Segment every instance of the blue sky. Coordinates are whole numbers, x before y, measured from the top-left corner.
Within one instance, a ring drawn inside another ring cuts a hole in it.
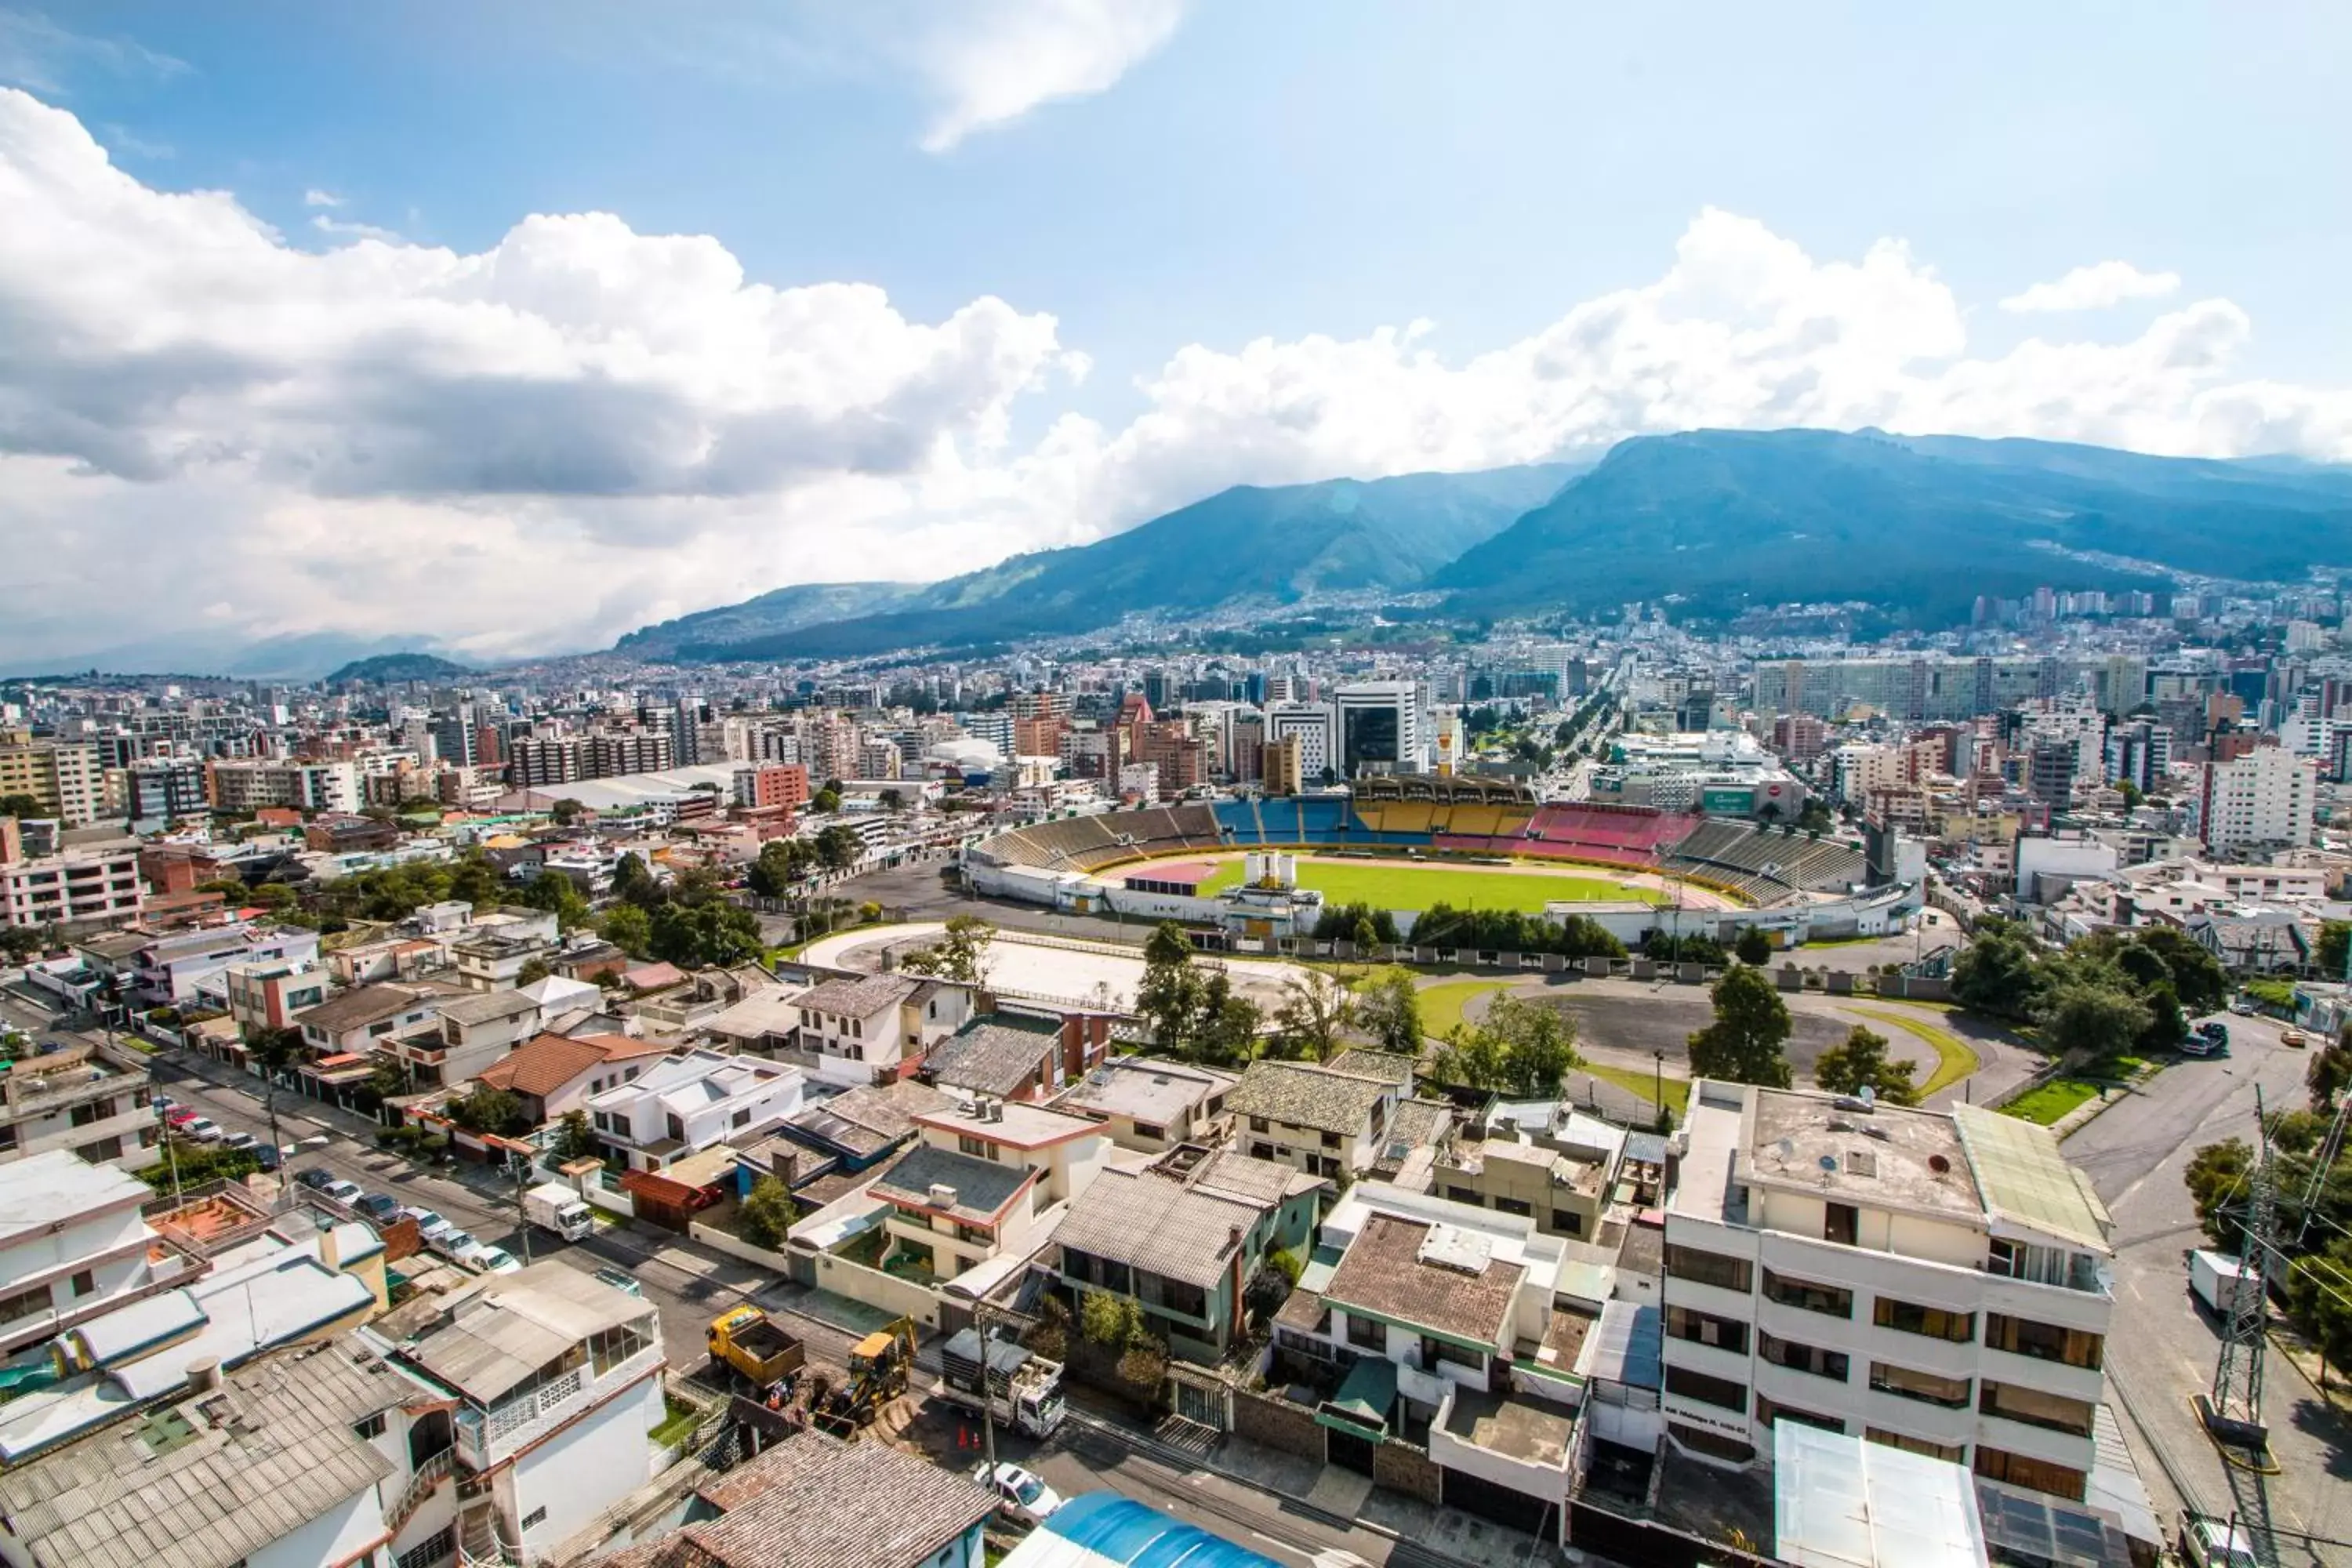
[[[570,642],[802,577],[926,576],[1122,526],[1225,483],[1516,461],[1685,423],[1871,423],[2102,440],[2161,450],[2352,452],[2347,110],[2328,92],[2352,20],[2338,7],[1619,7],[1126,0],[877,1],[858,5],[106,5],[0,10],[0,76],[31,95],[15,154],[64,234],[172,275],[60,289],[58,248],[28,247],[12,310],[72,326],[75,344],[0,386],[0,463],[46,545],[142,538],[163,518],[274,519],[282,554],[332,535],[335,560],[238,571],[198,588],[191,635],[417,629],[485,655]],[[475,328],[412,320],[443,267],[572,345],[520,392]],[[529,401],[551,377],[628,378],[578,347],[698,321],[642,405],[555,414]],[[382,566],[463,543],[499,570],[525,561],[574,595],[576,626]],[[5,413],[109,354],[164,383],[132,418],[94,401],[79,431]],[[83,330],[86,321],[151,321],[251,377],[234,398]],[[219,192],[274,234],[194,272],[171,193]],[[744,339],[720,255],[753,287],[866,286],[841,314],[815,297]],[[613,214],[624,228],[543,237],[524,293],[499,249],[529,215]],[[134,193],[32,154],[80,134],[105,148]],[[683,287],[652,237],[711,237]],[[443,460],[467,429],[513,419],[501,450]],[[316,288],[320,321],[241,317]],[[0,640],[0,658],[51,650],[64,623]],[[599,452],[555,450],[551,422],[575,419]],[[481,411],[456,430],[411,412],[456,401]],[[380,307],[398,331],[336,333]],[[385,344],[432,343],[398,375]],[[662,448],[642,461],[600,455],[643,438]],[[810,336],[837,351],[788,364]]]

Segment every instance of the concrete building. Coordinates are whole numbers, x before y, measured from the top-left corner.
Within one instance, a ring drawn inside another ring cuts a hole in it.
[[[2317,794],[2317,763],[2276,746],[2258,746],[2240,756],[2207,764],[2198,803],[2196,833],[2214,855],[2231,858],[2256,851],[2310,846]]]
[[[622,1067],[622,1083],[589,1096],[584,1105],[599,1140],[617,1151],[631,1169],[659,1173],[688,1156],[751,1130],[764,1128],[800,1110],[806,1080],[797,1068],[698,1049],[647,1065],[634,1077]]]
[[[584,1110],[590,1097],[633,1081],[673,1047],[667,1042],[612,1034],[572,1036],[542,1033],[525,1042],[478,1074],[478,1082],[515,1094],[534,1126],[555,1121],[575,1110]]]
[[[1289,744],[1296,750],[1295,765],[1288,755],[1266,763],[1269,781],[1278,776],[1285,787],[1276,793],[1296,794],[1299,788],[1341,778],[1337,715],[1330,706],[1316,702],[1277,701],[1267,708],[1265,718],[1266,744],[1271,748]]]
[[[90,1164],[142,1166],[152,1163],[159,1135],[146,1067],[127,1047],[84,1044],[19,1060],[0,1081],[0,1168],[62,1150]]]
[[[1528,1108],[1545,1112],[1540,1119],[1490,1116],[1486,1125],[1450,1135],[1439,1149],[1431,1171],[1431,1190],[1448,1200],[1532,1219],[1540,1234],[1596,1240],[1629,1136],[1623,1131],[1563,1106]]]
[[[1158,1058],[1130,1058],[1104,1060],[1052,1102],[1053,1108],[1100,1122],[1114,1143],[1122,1148],[1157,1153],[1184,1143],[1222,1145],[1233,1131],[1226,1101],[1239,1079],[1224,1071]]]
[[[38,815],[58,819],[66,828],[86,826],[99,819],[105,802],[104,773],[98,746],[34,739],[25,731],[0,731],[0,796],[24,794],[38,803]]]
[[[231,813],[253,812],[267,807],[357,814],[365,805],[359,770],[355,763],[254,759],[247,760],[216,760],[207,764],[207,790],[214,810]]]
[[[137,846],[108,850],[74,850],[37,858],[0,861],[0,927],[80,926],[127,922],[137,918],[144,905]]]
[[[232,965],[257,962],[299,963],[317,962],[320,950],[319,932],[299,928],[270,928],[243,924],[161,934],[144,942],[131,958],[127,972],[127,997],[135,1006],[183,1005],[197,996],[206,987],[225,988],[221,976]]]
[[[294,1015],[324,1003],[331,983],[331,974],[311,956],[248,960],[226,964],[214,980],[199,983],[200,994],[210,994],[216,984],[220,1002],[241,1030],[271,1031],[295,1027]]]
[[[883,1221],[894,1258],[946,1280],[1008,1251],[1026,1251],[1043,1238],[1046,1210],[1083,1194],[1102,1171],[1109,1142],[1092,1121],[1030,1105],[988,1100],[969,1107],[950,1106],[909,1115],[920,1140],[875,1179],[866,1191],[890,1210]]]
[[[911,976],[887,974],[824,979],[795,1000],[800,1023],[791,1058],[818,1081],[850,1087],[909,1077],[930,1050],[970,1020],[973,998],[971,987]]]
[[[433,984],[413,984],[377,983],[349,989],[294,1016],[292,1025],[301,1031],[305,1047],[320,1058],[370,1052],[398,1037],[433,1030],[443,1005],[457,994]]]
[[[1936,1113],[1834,1097],[1701,1080],[1694,1088],[1678,1182],[1665,1207],[1664,1405],[1669,1438],[1691,1456],[1721,1463],[1749,1464],[1770,1453],[1774,1424],[1791,1419],[1971,1465],[1979,1477],[2079,1500],[2095,1459],[2093,1419],[2104,1394],[2103,1348],[2112,1310],[2110,1217],[2046,1130],[1969,1105]]]
[[[1337,763],[1342,776],[1350,779],[1370,774],[1418,773],[1427,770],[1429,743],[1418,683],[1407,680],[1383,680],[1344,684],[1333,692],[1339,745]]]
[[[1361,1173],[1376,1163],[1402,1091],[1394,1080],[1348,1073],[1301,1062],[1262,1060],[1250,1064],[1227,1099],[1227,1107],[1235,1119],[1238,1145],[1254,1157],[1282,1162],[1316,1175],[1339,1179]]]
[[[87,1320],[161,1289],[182,1273],[190,1260],[165,1246],[141,1214],[153,1194],[144,1183],[110,1164],[92,1164],[61,1147],[0,1164],[0,1356],[10,1356]]]
[[[539,1002],[518,989],[469,994],[444,999],[439,1005],[437,1035],[394,1035],[379,1047],[408,1067],[411,1082],[417,1088],[460,1084],[474,1079],[536,1033],[542,1016]]]
[[[207,814],[210,809],[204,762],[193,756],[137,758],[124,772],[124,802],[128,816],[138,823],[166,823]]]

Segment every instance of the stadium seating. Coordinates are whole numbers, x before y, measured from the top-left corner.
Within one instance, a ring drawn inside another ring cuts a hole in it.
[[[1538,807],[1516,852],[1545,858],[1568,858],[1633,867],[1652,868],[1661,848],[1676,843],[1703,826],[1698,818],[1646,808],[1562,804]]]
[[[1745,822],[1709,819],[1679,842],[1661,863],[1664,868],[1685,872],[1728,888],[1759,903],[1769,904],[1801,892],[1841,892],[1866,879],[1866,867],[1862,852],[1846,844],[1762,829]]]

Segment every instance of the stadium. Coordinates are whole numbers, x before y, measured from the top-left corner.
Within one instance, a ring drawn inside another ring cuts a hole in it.
[[[1412,917],[1433,905],[1590,917],[1630,942],[1672,921],[1679,931],[1730,937],[1752,924],[1800,940],[1885,932],[1917,906],[1919,880],[1890,840],[1881,845],[1877,866],[1853,845],[1739,821],[1622,805],[1538,802],[1524,785],[1485,778],[1410,775],[1361,780],[1351,794],[1189,803],[1056,817],[989,834],[965,845],[961,863],[974,891],[1064,910],[1222,926],[1244,938],[1310,937],[1325,905],[1365,904],[1391,912],[1408,939]]]

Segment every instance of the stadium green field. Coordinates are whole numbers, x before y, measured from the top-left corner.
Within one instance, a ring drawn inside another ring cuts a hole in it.
[[[1539,912],[1551,901],[1664,901],[1659,892],[1600,876],[1529,871],[1492,871],[1403,863],[1315,861],[1301,858],[1297,869],[1299,885],[1321,892],[1329,904],[1361,904],[1390,910],[1423,910],[1441,902],[1452,907]],[[1200,890],[1206,896],[1241,884],[1244,863],[1238,858],[1222,864]]]

